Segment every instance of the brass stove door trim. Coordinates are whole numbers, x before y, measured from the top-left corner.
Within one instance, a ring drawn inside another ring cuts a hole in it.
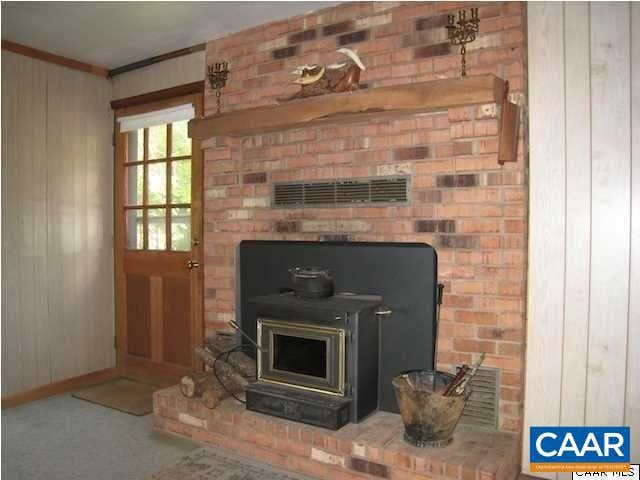
[[[315,392],[339,396],[344,396],[345,392],[346,348],[346,337],[344,329],[311,325],[282,321],[271,319],[259,318],[257,322],[257,342],[259,346],[257,360],[258,380],[269,383]],[[291,372],[278,370],[272,367],[274,363],[273,353],[274,351],[273,336],[279,332],[283,334],[292,333],[296,336],[317,340],[324,340],[327,344],[327,351],[336,350],[338,361],[338,365],[336,374],[337,380],[335,388],[331,386],[331,370],[333,366],[327,357],[327,376],[324,380],[329,384],[324,389],[317,385],[319,378],[312,376]],[[270,372],[280,372],[301,382],[309,379],[306,385],[293,383],[268,376]],[[268,345],[264,345],[265,334],[268,334]],[[265,332],[262,327],[267,327]]]

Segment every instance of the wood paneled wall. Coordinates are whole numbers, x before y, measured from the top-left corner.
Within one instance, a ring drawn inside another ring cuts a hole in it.
[[[205,76],[205,51],[201,51],[171,59],[115,76],[112,80],[113,86],[113,100],[125,98],[202,80]]]
[[[640,21],[640,5],[625,3],[532,3],[528,4],[528,34],[530,121],[530,189],[528,319],[523,456],[523,471],[528,472],[530,425],[631,425],[632,464],[640,462],[640,217]]]
[[[115,366],[114,341],[113,253],[112,246],[113,224],[113,178],[111,84],[107,79],[12,53],[2,51],[2,393],[4,397],[68,378]]]

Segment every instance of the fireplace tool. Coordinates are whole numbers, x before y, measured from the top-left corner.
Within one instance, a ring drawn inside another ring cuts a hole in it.
[[[266,352],[269,351],[261,347],[248,335],[247,335],[235,321],[231,320],[229,323],[233,329],[237,331],[239,333],[253,345],[256,349],[260,351]]]

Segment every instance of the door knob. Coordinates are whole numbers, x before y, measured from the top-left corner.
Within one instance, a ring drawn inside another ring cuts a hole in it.
[[[187,267],[190,269],[198,268],[200,267],[200,263],[196,261],[190,260],[187,263]]]

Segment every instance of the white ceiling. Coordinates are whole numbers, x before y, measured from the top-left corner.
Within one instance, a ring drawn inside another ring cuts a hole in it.
[[[271,21],[282,19],[334,5],[340,2],[307,1],[276,2],[217,1],[213,2],[2,2],[2,39],[8,40],[84,62],[111,69],[153,56],[184,48],[220,37],[226,34]]]

